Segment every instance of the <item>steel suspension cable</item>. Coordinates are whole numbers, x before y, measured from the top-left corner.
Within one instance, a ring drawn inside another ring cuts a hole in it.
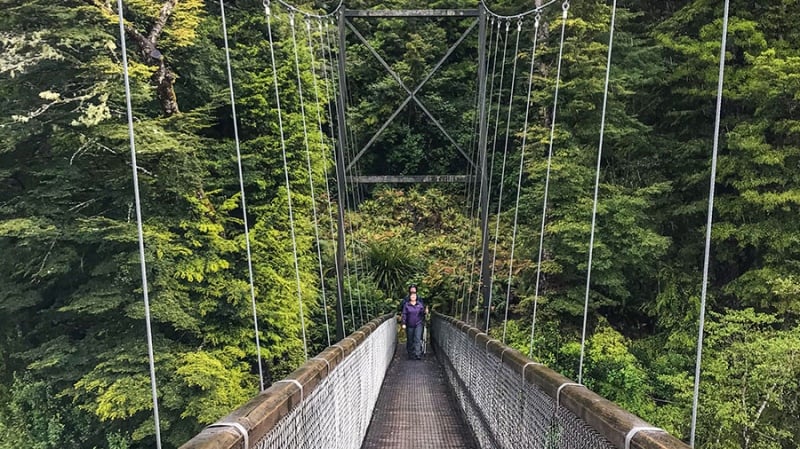
[[[488,97],[489,99],[489,107],[486,112],[487,116],[487,121],[491,114],[491,106],[493,102],[494,92],[494,82],[496,73],[498,49],[501,33],[502,21],[497,18],[497,30],[495,42],[495,46],[492,59],[491,77],[489,83],[490,89]],[[476,240],[472,247],[471,271],[470,276],[468,304],[471,307],[473,280],[475,266],[478,265],[477,256],[477,251],[478,243]],[[478,212],[481,208],[482,199],[479,195],[476,202],[474,195],[473,200],[471,204],[475,204],[473,219],[476,227],[480,225]],[[490,192],[491,185],[494,151],[489,166],[489,179],[488,186]],[[506,37],[504,40],[504,46],[503,59],[501,63],[501,71],[504,67],[505,53],[505,47],[507,40],[508,25],[506,28]],[[498,116],[503,77],[501,73],[500,86],[498,90]],[[480,294],[480,289],[478,285],[474,290],[476,296],[476,307]],[[490,37],[493,28],[495,18],[492,16],[489,27]],[[495,120],[495,136],[498,120]],[[477,195],[477,184],[473,194]],[[475,173],[478,174],[478,168],[476,164]],[[480,150],[476,147],[476,151],[479,155]],[[476,323],[477,321],[477,310],[476,312]],[[478,101],[485,101],[485,98]],[[480,108],[480,102],[477,107]],[[491,41],[489,47],[491,49]],[[478,283],[481,283],[479,278]]]
[[[296,12],[301,14],[308,18],[324,19],[329,18],[333,16],[339,12],[343,7],[343,0],[339,0],[338,4],[331,12],[324,14],[315,14],[307,12],[301,10],[297,7],[283,0],[277,0],[278,2],[291,12]]]
[[[725,0],[722,24],[722,31],[717,91],[712,157],[706,227],[703,270],[699,324],[698,335],[692,410],[690,438],[690,445],[693,449],[695,443],[695,439],[702,357],[708,278],[710,259],[711,236],[713,220],[713,212],[715,193],[715,185],[719,140],[722,103],[725,66],[725,60],[729,14],[729,0]]]
[[[244,229],[250,292],[251,304],[253,318],[257,358],[260,386],[260,392],[265,390],[261,353],[260,340],[254,282],[254,272],[252,262],[252,255],[245,192],[242,161],[234,90],[226,19],[224,1],[220,0],[220,7],[223,32],[223,40],[225,49],[227,74],[231,103],[231,107],[237,164]]]
[[[594,192],[588,257],[583,321],[578,376],[578,383],[582,383],[583,368],[585,352],[585,347],[591,276],[593,259],[593,253],[596,223],[602,155],[607,108],[610,75],[615,25],[616,10],[617,0],[613,0],[612,7],[612,12],[609,31],[609,39],[606,70],[605,74],[603,103],[602,108],[598,152],[596,166]]]
[[[325,155],[324,151],[325,147],[325,135],[323,127],[322,110],[318,82],[318,75],[316,69],[316,61],[314,55],[315,48],[313,44],[310,19],[306,18],[305,22],[307,39],[307,44],[309,48],[314,95],[316,105],[317,127],[319,134],[320,151],[322,151],[323,159]],[[328,308],[325,287],[324,274],[322,264],[321,246],[319,243],[319,232],[315,209],[315,233],[317,236],[317,251],[319,262],[323,304],[325,320],[327,343],[329,347],[331,344],[328,314]],[[328,180],[327,160],[322,163],[327,199],[327,204],[328,212],[331,213],[331,225],[332,227],[331,197],[330,188]],[[309,166],[309,175],[311,175],[311,170]],[[321,31],[321,24],[318,20],[319,25]]]
[[[502,94],[504,78],[506,56],[507,52],[508,38],[510,26],[510,21],[506,21],[504,44],[501,61],[501,70],[498,90],[497,93],[497,104],[494,124],[494,128],[492,142],[492,155],[491,162],[489,166],[489,190],[491,196],[491,188],[493,176],[494,160],[494,156],[497,150],[497,137],[500,124],[499,120],[502,101]],[[492,96],[490,93],[490,111],[491,109]],[[498,29],[500,25],[500,21],[498,21]],[[495,52],[495,59],[497,55]],[[519,37],[519,32],[517,34]],[[492,83],[492,88],[494,87]]]
[[[353,256],[353,262],[356,280],[356,294],[361,322],[361,325],[365,324],[364,313],[365,308],[367,312],[369,318],[369,303],[366,298],[362,298],[362,293],[359,270],[363,273],[365,272],[362,264],[365,259],[362,247],[358,244],[352,222],[350,222],[351,238],[351,252]],[[352,187],[353,211],[355,212],[357,207],[363,200],[361,193],[363,187],[351,177],[350,180]],[[354,130],[349,127],[349,143],[347,156],[353,161],[357,153],[355,134]],[[345,108],[346,111],[348,104],[352,103],[352,95],[353,89],[349,87],[350,80],[346,79],[347,86],[348,84]],[[357,176],[361,175],[361,161],[357,159],[353,167]]]
[[[347,282],[348,295],[350,303],[353,331],[357,330],[358,327],[356,321],[355,302],[353,296],[352,278],[355,276],[351,274],[350,263],[350,257],[347,257],[347,252],[349,247],[352,255],[352,245],[348,245],[348,241],[352,242],[352,225],[350,225],[350,233],[347,232],[348,224],[345,217],[341,217],[345,227],[344,234],[345,238],[343,243],[345,248],[345,255],[344,266]],[[348,179],[347,173],[345,170],[343,184],[345,187],[345,192],[339,192],[339,200],[344,202],[344,210],[349,210],[349,197],[348,186],[352,183]],[[345,145],[340,145],[338,150],[342,152],[343,160],[350,155],[349,150]],[[334,89],[338,89],[339,80],[335,70],[331,66],[334,83]],[[344,128],[346,134],[347,132],[347,124],[345,120]],[[345,111],[347,110],[347,103],[342,106]],[[337,102],[339,98],[338,90],[336,90],[337,94]],[[340,141],[345,138],[340,135]],[[356,291],[357,299],[359,299]],[[356,275],[356,282],[358,280]]]
[[[472,204],[468,201],[471,197],[474,184],[469,182],[469,178],[476,173],[476,168],[470,163],[467,172],[468,177],[465,181],[464,190],[464,216],[472,219]],[[461,311],[462,313],[469,285],[465,282],[461,282],[459,289],[460,292],[458,296],[461,298]],[[470,261],[468,252],[464,254],[464,280],[466,280]],[[471,149],[470,158],[473,158],[475,153],[473,152],[475,143],[474,139],[475,133],[471,132],[469,147]],[[491,47],[492,37],[492,30],[494,23],[494,18],[492,18],[490,23],[489,32],[489,47]],[[473,117],[472,130],[474,131],[477,125],[477,114]],[[478,91],[476,90],[475,101],[477,105],[477,99]],[[464,317],[460,313],[458,317]],[[453,313],[455,317],[455,309]]]
[[[354,331],[364,323],[363,310],[359,285],[358,262],[356,251],[356,246],[354,233],[352,222],[345,222],[345,255],[349,251],[350,257],[345,257],[345,270],[348,274],[348,289],[350,292],[351,310],[353,318],[353,327]],[[344,196],[345,210],[355,210],[356,199],[355,184],[345,168],[345,178],[344,182],[345,188]],[[354,136],[351,129],[348,128],[345,120],[344,130],[347,135],[347,145],[341,145],[344,160],[352,159],[351,147],[354,143]],[[348,107],[348,101],[351,94],[349,87],[349,81],[345,78],[345,93],[343,110],[347,111]],[[352,278],[355,278],[355,288],[353,288]],[[353,168],[358,173],[358,167],[356,164]],[[360,320],[356,325],[356,316]],[[357,304],[358,314],[356,315],[356,306]],[[338,34],[336,38],[340,38]]]
[[[478,264],[477,259],[477,254],[478,240],[477,236],[474,236],[472,246],[472,257],[470,266],[469,287],[466,308],[466,322],[470,324],[470,318],[472,311],[472,296],[476,265]],[[479,224],[477,215],[473,221],[475,228]],[[473,203],[477,202],[479,208],[480,204],[480,198],[478,198],[475,202],[473,198]],[[477,319],[477,310],[476,312],[476,321]]]
[[[352,222],[348,222],[350,239],[350,252],[352,256],[351,260],[355,276],[356,285],[355,296],[357,301],[359,317],[360,318],[359,327],[364,324],[364,318],[360,284],[359,267],[359,257],[354,228]],[[350,194],[346,196],[347,210],[351,206],[354,213],[358,204],[357,195],[357,186],[351,175],[348,179],[346,175],[346,182],[349,178],[350,188]],[[348,139],[349,144],[345,151],[345,155],[352,160],[354,153],[351,153],[351,146],[354,145],[354,134],[350,128]],[[348,84],[346,103],[344,107],[345,111],[347,110],[351,100],[351,90]],[[360,164],[357,163],[352,167],[358,176]],[[349,202],[352,197],[352,203]]]
[[[464,275],[459,290],[460,306],[456,315],[456,304],[458,300],[453,305],[451,314],[461,320],[465,319],[463,314],[469,285],[465,282],[471,269],[470,264],[471,263],[469,251],[464,253]],[[465,181],[464,196],[464,217],[469,218],[467,222],[467,230],[468,236],[471,236],[472,226],[472,209],[473,205],[470,201],[473,195],[474,187],[474,183],[470,183],[470,179],[477,174],[471,164],[468,168],[468,177]],[[469,149],[478,149],[474,139],[475,133],[473,132],[470,138]],[[477,125],[477,113],[473,119],[473,121],[471,129],[474,131]],[[470,154],[471,162],[475,157],[475,152],[471,150]],[[475,105],[477,103],[478,92],[476,88]]]
[[[488,185],[490,198],[494,169],[494,158],[497,148],[497,136],[500,123],[499,121],[502,98],[502,93],[504,78],[506,56],[507,52],[508,38],[510,26],[510,21],[505,21],[505,29],[504,44],[501,61],[501,70],[499,84],[497,91],[497,102],[492,143],[492,151],[489,166],[489,178]],[[494,92],[494,80],[497,57],[497,47],[499,43],[500,32],[502,21],[498,20],[498,41],[496,41],[495,51],[493,57],[492,78],[490,84],[490,92],[488,97],[490,102],[487,116],[491,116],[491,112]]]
[[[361,270],[362,276],[368,270],[365,268],[366,260],[363,246],[356,244],[355,233],[353,230],[353,248],[357,281],[359,278],[359,269]],[[354,205],[353,210],[355,211],[358,205],[364,201],[364,191],[366,190],[361,183],[357,183],[353,178],[353,197]],[[360,282],[358,282],[359,286],[357,290],[360,311],[363,308],[366,312],[368,320],[364,320],[362,314],[362,325],[371,318],[371,307],[367,297],[362,300]],[[356,145],[355,131],[350,127],[350,137],[349,141],[351,145],[352,154],[351,158],[355,159],[358,152]],[[357,159],[354,165],[356,176],[362,175],[361,159]],[[353,89],[348,88],[347,92],[348,96],[347,101],[352,102]],[[355,257],[356,251],[359,257]]]
[[[474,271],[475,259],[475,254],[477,243],[473,237],[475,233],[473,232],[476,214],[475,202],[477,190],[475,180],[477,177],[477,163],[474,167],[470,166],[469,173],[473,180],[471,188],[469,185],[469,178],[467,182],[466,194],[464,199],[467,204],[465,208],[465,217],[467,217],[468,240],[471,244],[469,246],[473,251],[465,253],[465,272],[464,281],[469,277],[469,282],[462,282],[462,287],[461,304],[459,316],[459,320],[466,320],[465,310],[468,306],[467,301],[471,294],[472,283]],[[478,150],[478,144],[474,136],[478,133],[473,132],[471,138],[470,146],[473,150],[470,155],[473,161],[477,160]],[[471,129],[475,131],[478,125],[478,114],[476,113],[473,119],[473,125]],[[476,89],[475,96],[476,111],[479,106],[479,89]]]
[[[471,248],[472,246],[472,256],[469,262],[470,273],[469,275],[468,294],[466,304],[466,322],[470,323],[473,287],[474,283],[475,270],[477,263],[477,257],[478,237],[473,233]],[[480,199],[477,193],[477,189],[473,189],[473,197],[471,203],[478,205],[475,209],[475,215],[471,221],[476,228],[479,224],[477,211],[480,207]]]
[[[331,156],[333,161],[337,161],[336,146],[337,139],[336,132],[337,127],[333,126],[334,120],[333,106],[336,100],[331,100],[337,97],[336,92],[331,90],[335,89],[335,82],[334,75],[328,72],[328,67],[330,67],[332,72],[333,62],[333,57],[330,47],[331,43],[329,37],[330,23],[326,20],[323,27],[320,22],[320,44],[325,62],[322,67],[323,71],[325,92],[327,100],[328,109],[328,118],[331,125]],[[338,242],[338,236],[334,227],[333,208],[331,205],[328,211],[331,236],[332,240],[337,242],[337,245],[344,242]],[[345,316],[344,307],[344,297],[338,297],[338,285],[337,287],[337,308],[343,324]],[[334,259],[336,267],[336,272],[337,280],[344,277],[344,273],[341,272],[338,251],[334,249]],[[336,182],[338,186],[339,175],[338,170],[334,170]],[[342,201],[341,192],[337,192],[337,203]],[[333,197],[329,197],[330,203]],[[349,295],[349,287],[347,293]]]
[[[313,225],[314,230],[319,271],[321,291],[324,306],[327,311],[325,295],[324,274],[322,261],[319,228],[313,177],[313,171],[311,161],[311,154],[306,117],[306,110],[300,70],[299,53],[296,35],[296,26],[294,14],[289,14],[291,31],[298,90],[298,96],[300,108],[306,159],[311,198]],[[327,318],[327,314],[325,314],[326,335],[330,338],[329,324]],[[309,48],[312,55],[311,64],[313,69],[313,49]]]
[[[508,151],[510,128],[510,124],[514,94],[519,47],[519,41],[522,25],[522,19],[517,23],[517,32],[513,60],[511,81],[510,86],[506,127],[503,157],[501,168],[501,176],[499,186],[499,191],[495,230],[491,273],[489,280],[489,301],[490,305],[493,294],[493,282],[495,270],[497,248],[499,235],[500,216],[502,207],[503,191],[503,185],[505,181],[505,174]],[[487,312],[486,316],[485,331],[489,333],[489,318],[491,314]]]
[[[502,95],[508,45],[508,40],[511,22],[508,20],[503,21],[498,17],[498,39],[502,23],[505,23],[505,34],[503,40],[504,44],[502,53],[500,78],[497,93],[497,105],[495,109],[495,116],[492,143],[492,152],[489,167],[487,205],[479,205],[479,209],[483,207],[489,207],[488,201],[491,195],[494,171],[494,160],[497,150],[497,140],[500,124],[499,120],[502,101]],[[490,103],[486,114],[491,117],[491,106],[494,100],[490,93],[489,99]],[[490,277],[489,295],[491,299],[491,275]],[[496,60],[497,54],[497,48],[495,48],[494,60]],[[480,295],[480,290],[478,287],[475,294]],[[477,310],[476,312],[476,327],[478,321]],[[487,309],[487,323],[490,314]],[[490,91],[494,88],[493,79]],[[488,323],[485,330],[488,332]],[[481,266],[484,260],[481,259]]]
[[[541,268],[543,253],[543,248],[545,227],[547,212],[547,204],[549,188],[550,174],[552,162],[554,139],[560,82],[566,23],[569,7],[569,1],[565,1],[562,5],[562,16],[561,33],[554,93],[554,97],[549,144],[545,182],[542,214],[539,243],[536,280],[535,285],[534,304],[531,329],[529,356],[532,359],[536,317],[541,276]]]
[[[509,307],[511,296],[511,292],[516,239],[518,227],[518,219],[520,196],[523,174],[529,119],[531,104],[532,90],[534,69],[540,22],[540,15],[537,13],[534,24],[534,34],[531,52],[531,60],[528,78],[528,86],[526,106],[521,148],[519,168],[514,215],[510,254],[509,267],[505,305],[502,341],[505,345]]]
[[[333,109],[338,104],[339,100],[333,50],[334,39],[331,39],[330,22],[324,21],[324,32],[320,39],[323,55],[329,63],[324,65],[325,89],[326,95],[329,99],[334,98],[333,102],[328,101],[328,113],[332,124],[334,115]],[[341,276],[344,282],[343,287],[343,295],[347,296],[350,307],[352,330],[356,330],[348,262],[347,257],[347,244],[346,227],[343,231],[345,238],[343,242],[339,242],[335,232],[333,224],[332,211],[329,211],[332,237],[339,244],[344,245],[344,259],[341,263],[343,272],[339,273],[338,253],[336,257],[337,263],[337,276]],[[347,208],[346,204],[345,192],[337,191],[337,202],[344,204],[343,210]],[[341,138],[338,134],[337,127],[331,126],[331,137],[336,142],[341,142]],[[334,144],[331,149],[333,160],[337,161],[337,151],[341,151],[341,145]],[[339,307],[343,321],[345,320],[344,307],[344,298],[339,298]],[[336,174],[337,185],[340,176],[337,169]],[[341,183],[346,186],[346,179]],[[346,219],[342,216],[342,222]]]
[[[153,411],[156,442],[157,449],[161,449],[161,436],[154,354],[152,333],[151,318],[146,265],[141,201],[139,189],[135,140],[129,70],[125,32],[122,0],[117,0],[119,28],[123,68],[123,76],[125,89],[129,144],[131,155],[132,176],[134,192],[134,199],[137,222],[137,235],[145,314],[146,335]]]
[[[502,15],[494,12],[489,9],[484,0],[479,1],[485,10],[486,8],[487,13],[494,17],[511,20],[515,19],[519,19],[532,14],[539,14],[545,8],[557,2],[557,0],[552,0],[542,5],[527,11],[518,14],[507,16]]]
[[[471,302],[475,272],[475,268],[477,261],[476,253],[478,244],[477,237],[474,232],[470,237],[470,246],[472,250],[471,255],[469,255],[466,264],[469,275],[469,280],[466,286],[464,298],[462,300],[462,304],[465,314],[462,313],[461,319],[465,320],[468,324],[471,313]],[[476,199],[477,193],[477,188],[473,187],[471,197],[466,199],[470,204],[470,213],[469,217],[470,229],[472,229],[478,225],[477,209],[476,204],[480,199]],[[476,166],[475,171],[477,177],[478,170]],[[477,143],[476,144],[476,153],[478,152]]]
[[[280,98],[278,82],[277,69],[271,25],[271,19],[270,0],[264,0],[263,3],[265,10],[272,68],[280,137],[280,142],[285,178],[285,184],[287,191],[287,199],[290,229],[292,243],[298,302],[299,315],[301,324],[302,332],[304,354],[306,361],[308,358],[308,350],[303,307],[301,283],[300,279],[296,237],[295,231],[288,166],[286,150],[286,141],[284,132]]]
[[[474,271],[477,258],[476,254],[477,248],[477,237],[473,232],[473,237],[470,238],[472,251],[471,256],[467,257],[466,265],[469,272],[469,281],[466,287],[464,296],[462,300],[462,307],[466,309],[466,316],[462,313],[461,317],[465,322],[469,322],[470,311],[473,286]],[[471,200],[468,193],[470,223],[475,223],[471,226],[477,227],[478,221],[478,216],[477,212],[480,206],[477,202],[481,199],[479,197],[476,201],[477,191],[477,182],[473,182],[473,187],[471,191]],[[497,46],[499,45],[500,27],[500,22],[498,20],[498,29],[493,60],[490,92],[489,98],[492,99],[496,64]],[[476,88],[476,108],[477,110],[472,130],[476,130],[480,113],[479,113],[481,101],[486,101],[480,98],[480,87]],[[491,34],[494,27],[494,17],[490,23],[489,31],[490,35],[489,48],[491,48]],[[478,170],[477,162],[474,167],[470,167],[470,171],[474,173],[477,178]],[[474,142],[475,148],[476,162],[480,151],[478,147],[478,142]],[[478,128],[476,134],[481,132]]]

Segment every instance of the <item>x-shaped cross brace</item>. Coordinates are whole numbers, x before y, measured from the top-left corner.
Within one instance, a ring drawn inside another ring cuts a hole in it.
[[[416,96],[419,91],[448,58],[456,48],[460,45],[470,32],[474,29],[478,22],[477,20],[465,31],[454,45],[450,47],[446,53],[439,61],[423,80],[413,91],[409,89],[401,79],[375,50],[352,24],[349,20],[346,20],[346,24],[373,55],[408,94],[408,96],[367,143],[358,153],[347,166],[345,170],[349,172],[358,160],[372,145],[388,126],[411,100],[414,100],[423,111],[433,122],[469,163],[474,167],[474,163],[471,159],[442,126],[440,122],[435,118]]]

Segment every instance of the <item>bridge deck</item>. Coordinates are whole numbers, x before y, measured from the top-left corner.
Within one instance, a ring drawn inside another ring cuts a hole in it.
[[[400,343],[384,380],[373,414],[372,420],[361,449],[428,449],[453,448],[478,449],[472,434],[466,425],[449,388],[442,368],[434,354],[430,352],[420,360],[409,360],[406,355],[405,344]]]

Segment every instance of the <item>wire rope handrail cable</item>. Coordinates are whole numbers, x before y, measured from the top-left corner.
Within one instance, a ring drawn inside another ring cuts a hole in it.
[[[249,280],[251,303],[253,318],[260,387],[260,391],[265,390],[261,355],[261,351],[255,292],[251,245],[245,193],[243,172],[238,123],[232,73],[224,0],[220,0],[220,8],[223,33],[223,39],[225,50],[227,75],[231,102],[231,108],[237,164],[245,238],[245,242]]]
[[[283,126],[283,122],[278,82],[277,70],[271,24],[271,17],[270,0],[263,0],[263,4],[265,11],[272,68],[280,137],[280,142],[287,193],[287,199],[290,230],[293,252],[293,258],[295,270],[299,314],[302,332],[304,354],[304,358],[308,360],[308,349],[304,316],[298,256],[291,196],[291,189],[289,177],[286,149],[286,141]]]
[[[587,388],[489,337],[479,329],[441,314],[434,314],[432,326],[436,334],[437,356],[441,360],[446,379],[455,392],[455,398],[480,447],[517,448],[610,448],[689,449],[685,443],[646,422]]]
[[[713,212],[715,193],[715,185],[720,128],[724,77],[726,48],[729,14],[729,0],[725,0],[722,23],[722,30],[716,104],[711,167],[707,213],[703,267],[703,273],[696,359],[690,435],[690,446],[695,447],[696,423],[697,417],[704,331],[705,314],[707,295],[708,276],[710,261],[711,234],[713,221]]]
[[[135,136],[133,120],[132,101],[130,84],[124,21],[123,4],[122,0],[117,0],[119,28],[123,69],[123,76],[125,91],[129,143],[130,147],[132,175],[137,226],[137,235],[142,285],[145,316],[147,348],[153,409],[154,427],[157,449],[162,449],[160,423],[152,332],[149,295],[147,277],[147,269],[145,255],[143,224],[138,177],[138,168],[136,155]]]
[[[396,327],[392,314],[386,314],[372,321],[354,333],[309,359],[285,378],[274,383],[264,391],[182,445],[182,449],[240,448],[256,449],[303,448],[358,448],[363,439],[382,384],[396,346]],[[241,446],[245,437],[252,445]],[[239,430],[235,435],[231,430]]]
[[[591,274],[593,263],[593,256],[599,188],[603,145],[604,141],[609,85],[614,35],[617,4],[617,0],[613,0],[612,7],[612,12],[609,30],[609,39],[604,86],[604,93],[602,107],[598,149],[595,176],[593,203],[590,232],[590,239],[588,251],[587,273],[586,277],[583,321],[578,376],[578,382],[582,383],[588,311],[591,280]]]
[[[557,71],[555,83],[554,98],[552,115],[546,173],[545,180],[542,215],[540,231],[534,299],[534,304],[531,329],[529,357],[532,357],[533,351],[534,335],[536,319],[536,311],[538,302],[541,274],[541,268],[543,253],[544,234],[547,212],[547,203],[553,152],[556,117],[562,60],[565,36],[566,21],[568,14],[569,6],[569,1],[565,1],[562,5],[562,17],[560,45],[558,54]]]

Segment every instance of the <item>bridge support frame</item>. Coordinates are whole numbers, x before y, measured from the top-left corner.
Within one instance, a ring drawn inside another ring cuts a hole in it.
[[[489,251],[489,207],[488,203],[489,197],[489,180],[487,176],[487,142],[488,124],[486,106],[486,42],[487,28],[486,9],[481,2],[479,21],[479,60],[478,64],[479,90],[479,139],[478,148],[480,160],[480,205],[482,232],[482,255],[480,285],[479,290],[483,299],[483,305],[485,316],[485,323],[484,330],[488,332],[491,310],[491,259]]]
[[[485,315],[485,329],[488,330],[491,308],[491,259],[488,245],[489,185],[487,163],[487,137],[488,125],[486,105],[487,78],[486,73],[487,10],[481,2],[478,9],[395,10],[348,10],[343,8],[338,16],[338,53],[337,57],[338,83],[337,121],[339,136],[337,140],[337,155],[336,159],[338,199],[337,286],[338,299],[336,313],[337,339],[341,340],[344,335],[344,313],[342,303],[344,295],[345,240],[344,229],[344,197],[346,190],[345,178],[349,169],[368,148],[369,144],[359,152],[349,166],[345,164],[344,153],[347,147],[347,139],[345,102],[347,97],[345,63],[347,17],[477,17],[479,31],[478,42],[479,55],[478,68],[479,100],[479,133],[477,171],[480,175],[480,202],[482,237],[482,258],[479,290],[482,298]],[[453,182],[457,176],[438,175],[418,179],[418,182]],[[378,179],[378,177],[354,177],[353,182],[362,183],[396,181],[394,178]],[[413,100],[422,106],[414,95],[421,85],[412,91],[400,83],[409,95],[406,102]],[[432,76],[455,48],[454,45],[428,76]],[[378,56],[379,61],[386,67],[386,63]],[[384,126],[394,119],[393,115]],[[431,119],[436,120],[428,114]]]

